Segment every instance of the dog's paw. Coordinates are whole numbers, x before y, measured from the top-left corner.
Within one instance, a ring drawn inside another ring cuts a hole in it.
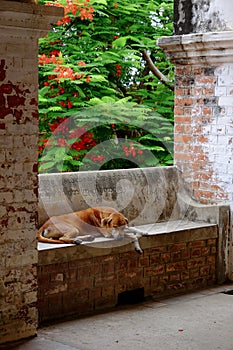
[[[77,238],[73,240],[73,243],[77,245],[83,244],[82,243],[83,241]]]
[[[91,235],[87,235],[86,237],[86,241],[91,242],[95,240],[95,236]]]
[[[147,232],[141,232],[141,235],[144,236],[149,236],[149,233]]]
[[[142,255],[143,254],[143,250],[140,248],[135,248],[135,250],[138,254]]]

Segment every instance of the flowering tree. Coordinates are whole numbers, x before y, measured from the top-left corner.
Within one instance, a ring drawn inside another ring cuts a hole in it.
[[[171,150],[172,146],[173,90],[173,70],[163,53],[156,45],[156,39],[162,35],[172,35],[172,0],[161,1],[157,0],[149,0],[146,4],[139,0],[132,2],[127,0],[56,0],[45,4],[64,7],[64,17],[54,25],[53,31],[40,41],[39,50],[39,102],[40,126],[39,159],[41,172],[74,171],[82,169],[92,169],[125,168],[135,166],[167,165],[172,163]]]

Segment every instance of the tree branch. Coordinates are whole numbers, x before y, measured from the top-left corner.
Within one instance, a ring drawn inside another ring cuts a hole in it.
[[[150,56],[146,50],[142,50],[143,57],[147,63],[149,68],[154,75],[163,83],[171,90],[174,90],[174,85],[170,83],[169,79],[165,76],[163,74],[154,64]]]

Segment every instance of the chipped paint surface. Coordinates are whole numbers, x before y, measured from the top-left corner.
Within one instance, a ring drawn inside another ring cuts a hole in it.
[[[0,113],[0,188],[1,192],[0,201],[0,266],[0,344],[25,338],[36,334],[38,322],[37,297],[37,271],[38,253],[36,249],[37,240],[36,236],[38,204],[38,187],[37,170],[38,156],[37,152],[38,128],[37,85],[38,87],[37,60],[38,37],[46,33],[53,18],[59,19],[56,14],[57,9],[50,9],[44,6],[38,6],[25,3],[14,2],[13,6],[9,6],[9,2],[0,0]]]
[[[233,8],[233,2],[230,0],[175,0],[175,30],[176,34],[198,33],[220,31],[230,30],[233,29],[233,18],[232,14]]]

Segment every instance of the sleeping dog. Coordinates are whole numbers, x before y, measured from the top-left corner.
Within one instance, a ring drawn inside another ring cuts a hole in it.
[[[97,207],[95,208],[90,208],[76,212],[52,217],[45,222],[40,228],[38,232],[38,239],[40,242],[51,243],[59,243],[57,244],[65,243],[80,244],[84,241],[92,241],[97,237],[103,236],[107,238],[113,238],[116,240],[120,240],[126,237],[130,237],[134,243],[136,251],[141,254],[143,252],[139,245],[137,233],[142,233],[133,228],[128,227],[128,219],[123,215],[114,209],[109,207]]]

